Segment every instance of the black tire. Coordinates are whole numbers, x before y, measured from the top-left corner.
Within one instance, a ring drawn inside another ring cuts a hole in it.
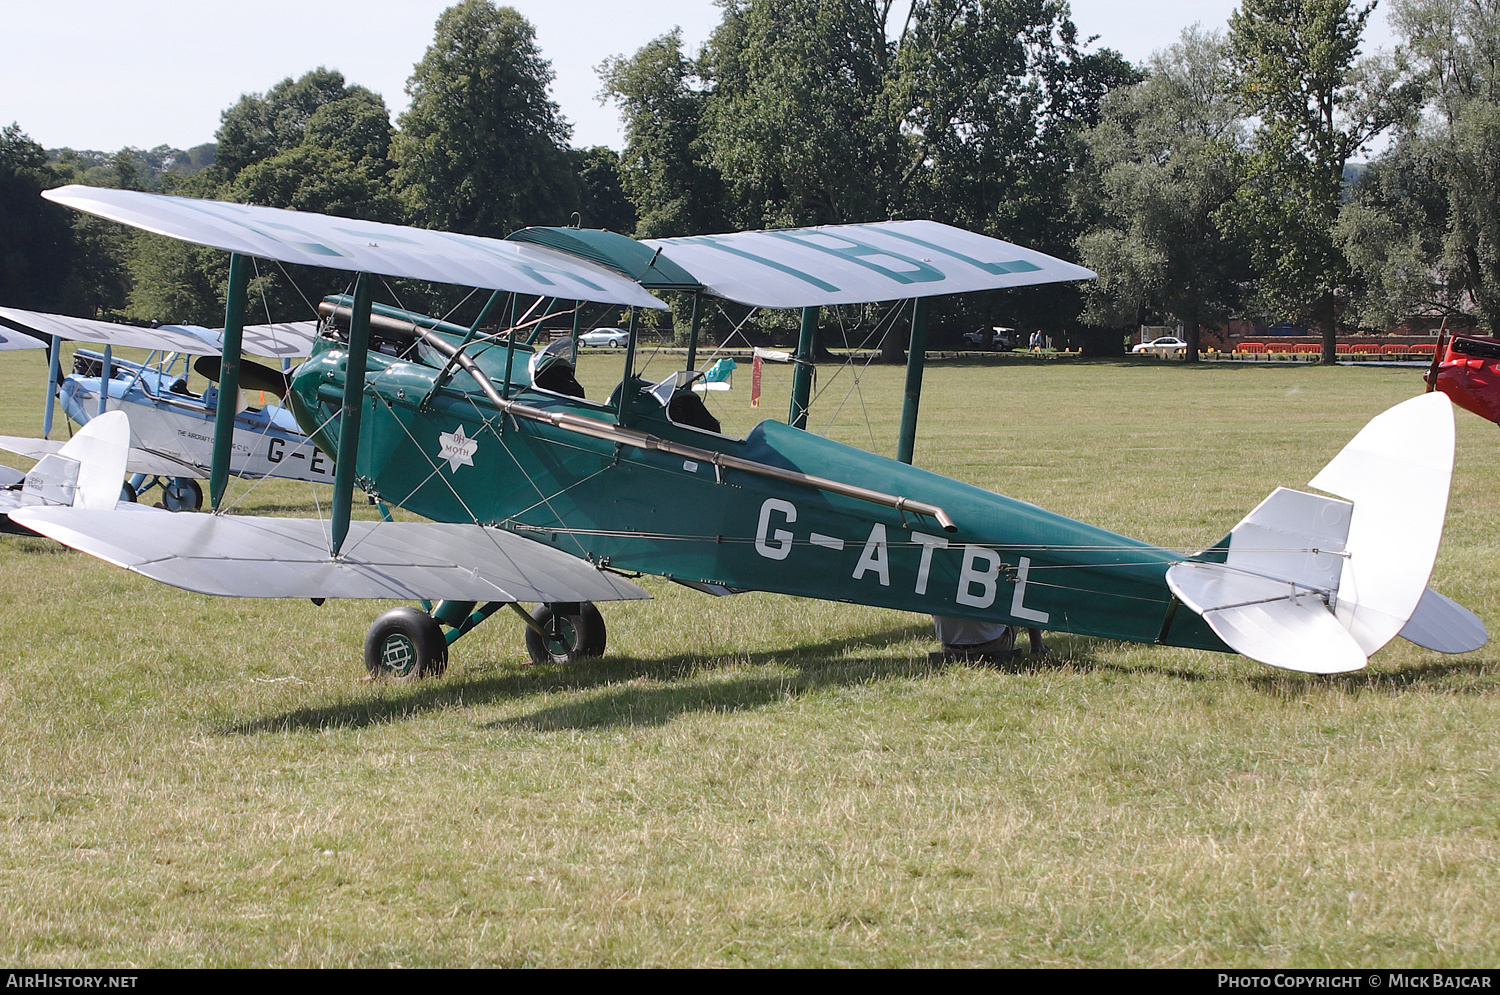
[[[596,609],[591,613],[583,607],[589,603],[557,603],[540,605],[532,615],[547,634],[545,638],[529,625],[524,631],[528,652],[533,663],[570,663],[587,656],[599,654],[590,652],[590,648],[597,645],[602,653],[603,645],[602,619]]]
[[[585,625],[590,634],[590,640],[585,644],[583,655],[587,657],[600,657],[604,655],[606,648],[607,631],[603,616],[592,602],[582,602],[580,608],[585,620]]]
[[[377,618],[368,631],[364,649],[364,657],[367,670],[372,677],[386,677],[405,679],[440,676],[447,666],[448,646],[440,625],[430,614],[405,606],[389,610]]]
[[[137,503],[138,496],[136,491],[128,481],[121,484],[122,486],[119,500],[128,503]]]
[[[196,511],[202,508],[203,492],[198,482],[191,478],[174,477],[169,479],[162,486],[162,506],[168,510],[174,512],[185,511]]]

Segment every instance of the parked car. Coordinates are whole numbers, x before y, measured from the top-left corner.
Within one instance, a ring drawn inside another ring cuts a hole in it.
[[[989,348],[1002,351],[1016,348],[1015,328],[1000,326],[980,327],[972,332],[963,333],[962,338],[965,344],[973,348]]]
[[[1184,340],[1174,337],[1163,337],[1135,345],[1131,350],[1133,354],[1181,355],[1186,350],[1187,344]]]
[[[596,329],[580,334],[579,339],[580,346],[606,346],[612,348],[624,347],[628,340],[628,332],[624,329],[613,327]]]

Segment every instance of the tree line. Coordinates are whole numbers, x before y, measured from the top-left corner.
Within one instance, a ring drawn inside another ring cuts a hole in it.
[[[243,97],[224,112],[212,148],[49,155],[14,125],[0,132],[0,299],[10,305],[148,320],[220,324],[225,262],[220,254],[62,211],[36,195],[64,181],[142,188],[501,237],[529,224],[598,226],[641,236],[928,217],[1081,262],[1101,275],[1090,284],[1021,289],[938,301],[933,324],[953,336],[978,324],[1042,328],[1103,351],[1119,350],[1122,330],[1140,324],[1181,324],[1189,338],[1233,315],[1318,327],[1329,359],[1337,330],[1444,317],[1496,330],[1500,301],[1500,0],[1388,0],[1400,47],[1367,55],[1361,47],[1373,0],[1244,0],[1221,31],[1194,27],[1141,67],[1081,36],[1064,0],[722,0],[722,21],[699,52],[687,53],[676,30],[600,66],[603,94],[620,108],[625,150],[571,148],[569,126],[547,94],[553,73],[524,17],[489,0],[464,0],[440,15],[432,42],[406,86],[411,105],[394,124],[382,97],[323,67]],[[254,289],[275,319],[304,317],[331,277],[261,266]],[[406,284],[392,288],[408,306],[461,310],[450,289]],[[848,327],[874,318],[856,307],[824,325]],[[794,316],[760,315],[760,329],[795,328]],[[721,333],[744,315],[718,312]],[[1358,167],[1376,141],[1381,153]]]

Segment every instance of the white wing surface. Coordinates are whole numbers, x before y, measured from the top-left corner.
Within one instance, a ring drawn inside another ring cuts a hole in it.
[[[288,358],[310,356],[319,324],[314,320],[243,326],[242,332],[242,352],[263,357]],[[207,354],[222,355],[223,329],[210,329],[199,326],[163,326],[174,328],[190,329],[210,343]]]
[[[0,351],[9,351],[47,348],[47,343],[34,336],[8,328],[0,328]]]
[[[326,521],[177,513],[135,506],[113,511],[89,511],[65,507],[29,508],[12,513],[12,520],[62,543],[161,582],[205,594],[233,597],[431,599],[514,602],[609,601],[649,598],[649,594],[632,583],[549,546],[500,530],[460,524],[352,522],[340,557],[330,557]]]
[[[896,221],[890,222],[695,236],[644,241],[699,280],[712,294],[742,303],[775,308],[791,308],[914,298],[1094,278],[1092,271],[1023,247],[931,221]]]
[[[42,192],[44,197],[57,203],[172,238],[240,254],[297,264],[547,296],[662,309],[666,306],[633,282],[599,265],[537,245],[251,205],[149,194],[143,192],[70,185]]]
[[[152,329],[76,317],[0,307],[0,319],[32,330],[45,337],[57,336],[63,339],[120,347],[128,347],[199,355],[218,352],[215,347],[203,339],[184,330],[167,327]]]

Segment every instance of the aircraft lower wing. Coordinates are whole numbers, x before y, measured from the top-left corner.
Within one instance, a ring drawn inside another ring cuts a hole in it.
[[[140,473],[159,476],[196,478],[205,478],[206,474],[192,464],[158,453],[133,447],[128,452],[125,469],[129,473]],[[9,436],[0,436],[0,449],[38,460],[48,454],[57,452],[65,445],[65,441]]]
[[[304,519],[179,514],[132,505],[114,512],[67,507],[28,508],[12,513],[13,521],[62,543],[161,582],[201,593],[229,597],[422,599],[494,602],[565,602],[645,599],[651,596],[633,583],[549,546],[501,530],[472,525],[431,523],[352,522],[340,556],[328,555],[328,522]]]

